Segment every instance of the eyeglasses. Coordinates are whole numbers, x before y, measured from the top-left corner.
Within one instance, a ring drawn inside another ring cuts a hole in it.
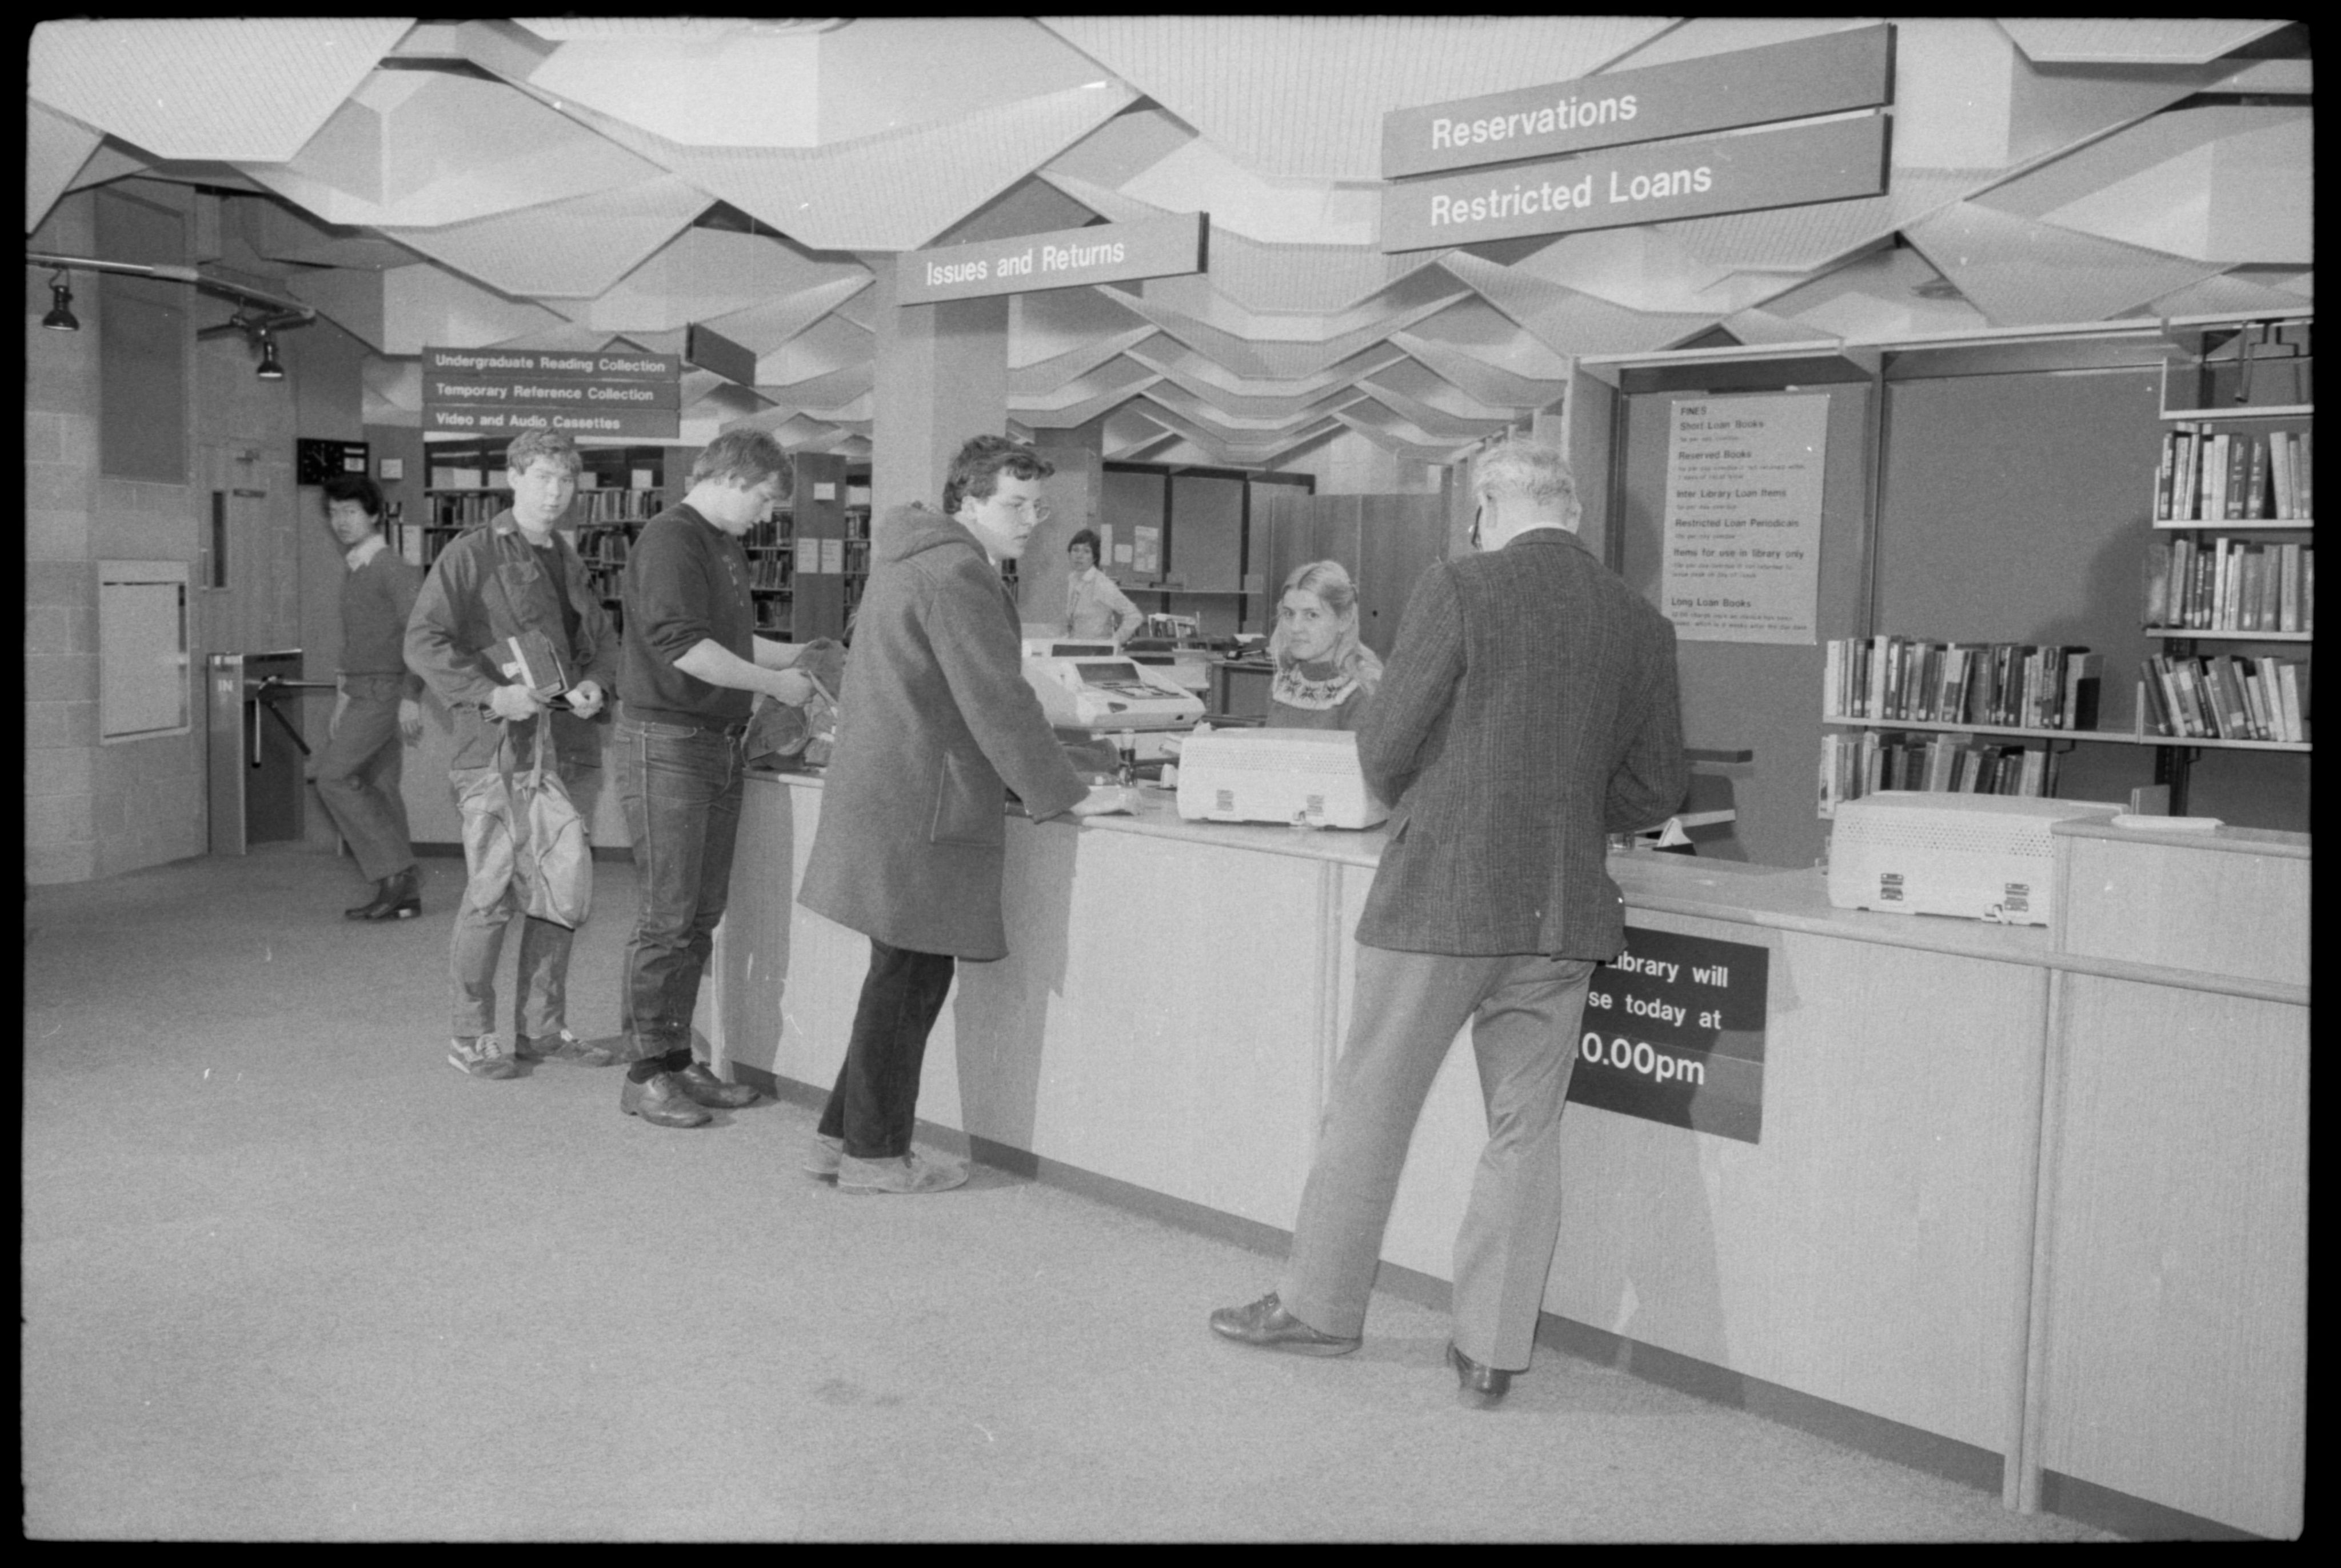
[[[1469,538],[1471,548],[1476,551],[1480,548],[1481,539],[1481,527],[1484,511],[1484,502],[1475,507],[1474,517],[1469,530]]]
[[[1007,499],[995,496],[992,501],[1005,510],[1013,512],[1021,511],[1030,516],[1036,525],[1045,523],[1053,516],[1051,510],[1042,501],[1025,499]]]

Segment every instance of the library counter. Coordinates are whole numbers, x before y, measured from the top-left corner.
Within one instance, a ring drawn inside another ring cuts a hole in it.
[[[1821,874],[1638,851],[1610,858],[1631,928],[1762,948],[1768,972],[1755,1143],[1575,1105],[1565,1121],[1569,1202],[1545,1305],[1557,1315],[2001,1455],[2010,1504],[2037,1504],[2043,1469],[2266,1534],[2297,1532],[2304,1477],[2308,840],[2291,835],[2062,832],[2055,928],[1834,909]],[[1180,821],[1167,793],[1149,791],[1138,817],[1010,823],[1005,906],[1011,956],[963,966],[931,1042],[919,1115],[980,1142],[1146,1194],[1151,1206],[1290,1227],[1332,1066],[1346,1031],[1359,918],[1383,835]],[[827,1087],[838,1069],[868,958],[867,941],[793,903],[822,796],[813,775],[751,776],[730,900],[701,1015],[720,1068],[746,1081]],[[1469,1052],[1450,1052],[1424,1112],[1385,1241],[1384,1260],[1442,1280],[1484,1129]]]

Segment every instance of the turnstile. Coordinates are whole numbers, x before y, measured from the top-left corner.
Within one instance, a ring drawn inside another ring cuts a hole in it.
[[[301,650],[247,654],[212,654],[207,660],[209,849],[214,854],[244,854],[252,843],[300,839],[304,834],[304,759],[308,750],[292,714],[276,706],[314,690],[334,690],[334,683],[303,680]]]

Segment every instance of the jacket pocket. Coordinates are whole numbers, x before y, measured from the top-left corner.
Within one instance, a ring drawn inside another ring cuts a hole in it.
[[[948,750],[943,756],[930,829],[930,842],[989,848],[1005,845],[1004,798],[991,777],[977,777],[979,765],[971,765]]]

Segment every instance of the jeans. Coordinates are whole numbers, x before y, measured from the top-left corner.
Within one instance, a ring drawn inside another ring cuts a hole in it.
[[[622,801],[638,874],[639,901],[635,926],[624,950],[621,1023],[634,1038],[636,1056],[645,1058],[689,1049],[700,986],[712,948],[712,933],[724,913],[743,792],[743,761],[738,735],[669,723],[630,719],[622,712],[616,721]]]
[[[464,895],[455,913],[451,947],[453,982],[453,1034],[465,1038],[496,1029],[495,976],[507,926],[521,908],[517,890],[507,882],[492,899],[483,899],[468,877]],[[535,1039],[557,1034],[565,1027],[565,987],[573,931],[556,924],[523,915],[516,984],[522,995],[515,1021],[516,1032]],[[558,770],[577,810],[590,824],[602,781],[602,769],[563,756]],[[473,839],[468,823],[476,808],[470,785],[481,776],[481,769],[455,769],[450,775],[466,819],[467,870],[476,872],[468,851]],[[523,757],[533,758],[533,746],[523,747]]]
[[[872,938],[871,962],[861,994],[844,1064],[817,1126],[821,1136],[842,1138],[845,1155],[876,1161],[908,1155],[911,1146],[923,1056],[929,1035],[949,991],[956,966],[952,956],[893,948]]]
[[[334,733],[318,757],[314,776],[318,794],[366,880],[378,882],[413,868],[415,862],[401,788],[403,746],[398,729],[398,707],[405,678],[396,674],[345,676],[344,683],[348,701]]]

